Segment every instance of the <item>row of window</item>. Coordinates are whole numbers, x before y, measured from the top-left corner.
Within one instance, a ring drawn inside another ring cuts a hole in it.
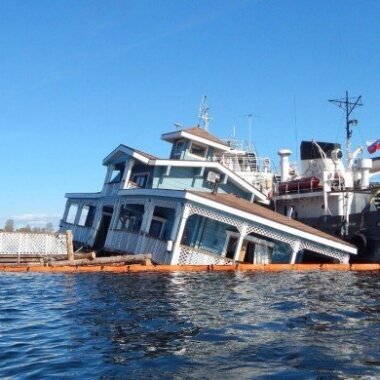
[[[84,205],[81,210],[80,213],[81,213],[79,217],[78,225],[88,227],[92,227],[95,215],[96,209],[96,207],[91,205]],[[79,207],[77,203],[72,203],[69,207],[68,213],[66,218],[66,222],[69,223],[73,224],[74,223],[76,218],[79,211]]]
[[[117,230],[125,230],[133,232],[139,232],[141,227],[143,216],[143,210],[133,209],[131,206],[125,205],[121,207],[116,227]],[[166,219],[157,216],[153,216],[148,233],[151,237],[159,239],[163,237]]]
[[[134,232],[140,231],[143,217],[143,212],[131,209],[124,205],[120,210],[119,216],[116,227],[117,230],[124,230]],[[80,213],[78,224],[79,226],[92,227],[95,217],[96,207],[91,205],[85,205],[79,210],[79,205],[75,203],[70,204],[68,213],[66,219],[66,223],[74,224],[79,211]],[[149,235],[154,238],[161,239],[164,233],[164,228],[166,223],[166,219],[157,216],[153,216],[150,226]]]
[[[205,158],[207,153],[207,147],[193,142],[191,142],[189,150],[189,153],[196,156],[203,158]],[[175,144],[173,150],[172,156],[174,157],[178,157],[184,149],[185,147],[185,140],[178,140]]]

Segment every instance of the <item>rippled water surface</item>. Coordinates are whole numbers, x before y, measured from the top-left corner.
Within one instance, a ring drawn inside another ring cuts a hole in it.
[[[154,274],[0,274],[0,378],[7,378],[149,378],[208,378],[267,379],[276,378],[299,379],[380,379],[380,276],[376,273],[335,273],[331,272],[285,273],[182,273]]]

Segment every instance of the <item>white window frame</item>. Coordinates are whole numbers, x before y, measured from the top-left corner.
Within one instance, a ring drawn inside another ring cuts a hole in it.
[[[82,207],[81,212],[79,217],[78,224],[80,226],[85,226],[89,211],[90,210],[90,206],[89,205],[85,205],[83,206]]]
[[[74,203],[70,203],[68,211],[65,222],[69,224],[74,224],[76,219],[76,217],[78,213],[79,207],[79,203],[73,202]],[[76,210],[74,214],[74,216],[72,212],[69,211],[73,208],[71,207],[76,207]],[[73,215],[73,218],[70,218],[70,222],[69,220],[69,217],[72,217]]]
[[[185,145],[186,140],[184,139],[180,139],[178,140],[177,140],[175,144],[174,144],[172,156],[175,157],[177,157],[181,155],[181,151],[178,151],[178,146],[179,144],[183,144],[182,149],[182,151]]]
[[[188,153],[190,156],[195,157],[199,159],[203,159],[205,160],[207,156],[208,146],[200,143],[191,141],[189,148]],[[195,154],[191,152],[193,145],[203,148],[204,148],[204,155],[202,156]]]
[[[148,172],[143,172],[139,173],[133,173],[131,176],[131,177],[130,181],[134,183],[140,187],[134,180],[135,177],[141,177],[146,176],[146,181],[144,187],[145,188],[149,181],[150,175],[150,173]]]
[[[153,216],[150,224],[149,229],[149,231],[152,223],[152,221],[157,221],[162,223],[160,231],[158,238],[158,239],[162,239],[163,231],[164,233],[166,222],[167,224],[167,219],[161,217],[155,216]]]

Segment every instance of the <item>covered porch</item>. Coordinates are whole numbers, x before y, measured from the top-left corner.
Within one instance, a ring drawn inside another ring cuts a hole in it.
[[[104,231],[104,249],[116,253],[151,253],[156,264],[228,264],[238,262],[255,264],[284,263],[292,264],[302,262],[302,251],[313,252],[328,262],[348,263],[350,255],[356,253],[356,249],[349,244],[263,207],[232,195],[169,190],[129,189],[119,191],[117,199],[109,212],[109,219],[107,227]],[[95,216],[97,223],[93,222],[91,227],[85,227],[88,217],[82,220],[83,227],[78,225],[81,218],[77,211],[75,222],[83,231],[74,231],[74,238],[76,233],[85,235],[83,240],[87,239],[93,246],[99,234],[99,215],[105,215],[105,206],[99,207],[104,200],[97,205]]]

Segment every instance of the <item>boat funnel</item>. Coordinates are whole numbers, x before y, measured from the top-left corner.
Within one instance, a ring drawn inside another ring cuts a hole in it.
[[[359,160],[358,164],[361,174],[361,180],[360,182],[361,188],[367,188],[369,185],[369,175],[373,165],[372,159],[363,159]]]
[[[281,170],[281,181],[284,182],[288,180],[289,180],[290,174],[289,176],[290,166],[289,161],[289,157],[292,153],[291,150],[286,149],[282,149],[278,151],[278,155],[280,156]]]

